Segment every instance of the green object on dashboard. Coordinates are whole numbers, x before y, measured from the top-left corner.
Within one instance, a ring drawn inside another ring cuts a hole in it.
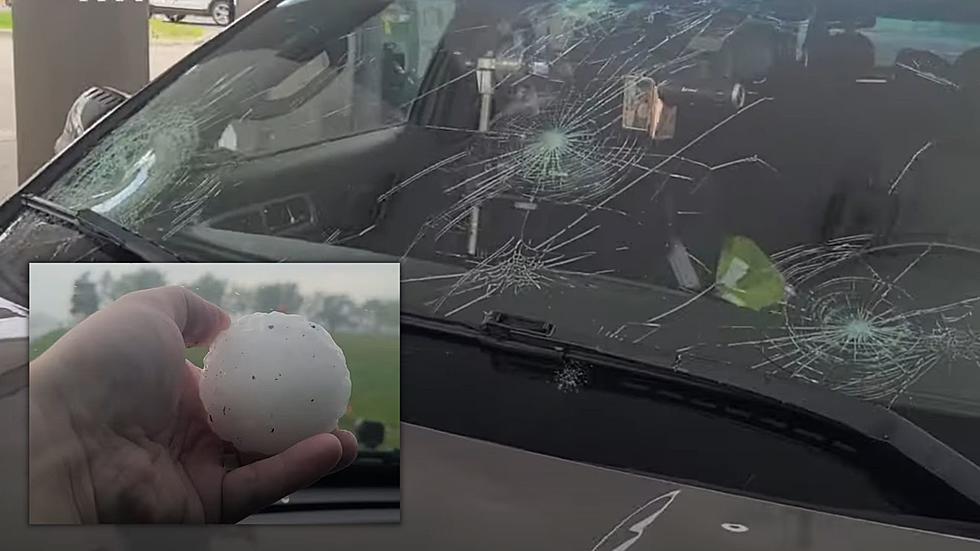
[[[768,256],[752,239],[742,236],[726,237],[717,268],[715,285],[717,294],[720,298],[738,306],[758,311],[783,301],[786,296],[786,283],[783,276]]]

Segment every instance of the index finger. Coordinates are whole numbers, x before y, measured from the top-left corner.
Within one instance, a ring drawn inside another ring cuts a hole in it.
[[[344,443],[335,434],[323,433],[308,438],[277,454],[233,470],[226,474],[222,484],[222,514],[225,521],[235,522],[288,495],[312,484],[335,469],[345,458]]]

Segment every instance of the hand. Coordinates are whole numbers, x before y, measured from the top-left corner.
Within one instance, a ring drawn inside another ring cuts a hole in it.
[[[356,457],[357,443],[352,433],[343,430],[312,436],[279,454],[226,470],[223,460],[225,445],[211,430],[197,390],[202,370],[185,360],[185,347],[207,345],[230,323],[226,312],[181,287],[166,287],[128,294],[80,323],[30,365],[30,506],[32,523],[165,523],[235,522],[289,494],[349,465]]]

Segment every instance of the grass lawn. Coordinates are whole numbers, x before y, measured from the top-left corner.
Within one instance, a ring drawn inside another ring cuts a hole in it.
[[[198,26],[174,23],[153,18],[149,20],[149,26],[150,38],[154,40],[181,41],[194,41],[203,39],[205,35],[204,30]]]
[[[384,449],[400,447],[400,396],[399,343],[396,336],[357,335],[334,335],[335,339],[345,352],[353,384],[351,411],[340,423],[343,428],[351,428],[356,419],[363,418],[383,422],[386,427],[386,438],[382,445]],[[68,330],[62,329],[48,333],[30,344],[30,356],[32,360],[42,353]],[[203,358],[207,351],[204,347],[187,350],[187,358],[197,365],[203,366]]]
[[[13,25],[12,15],[10,11],[0,11],[0,30],[11,30]]]

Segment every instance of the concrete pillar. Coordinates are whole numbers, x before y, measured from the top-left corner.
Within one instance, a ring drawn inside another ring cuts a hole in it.
[[[52,157],[55,140],[62,130],[68,109],[81,92],[93,85],[106,85],[131,93],[148,83],[149,67],[148,6],[144,0],[22,0],[14,2],[14,60],[19,182],[23,182]]]

